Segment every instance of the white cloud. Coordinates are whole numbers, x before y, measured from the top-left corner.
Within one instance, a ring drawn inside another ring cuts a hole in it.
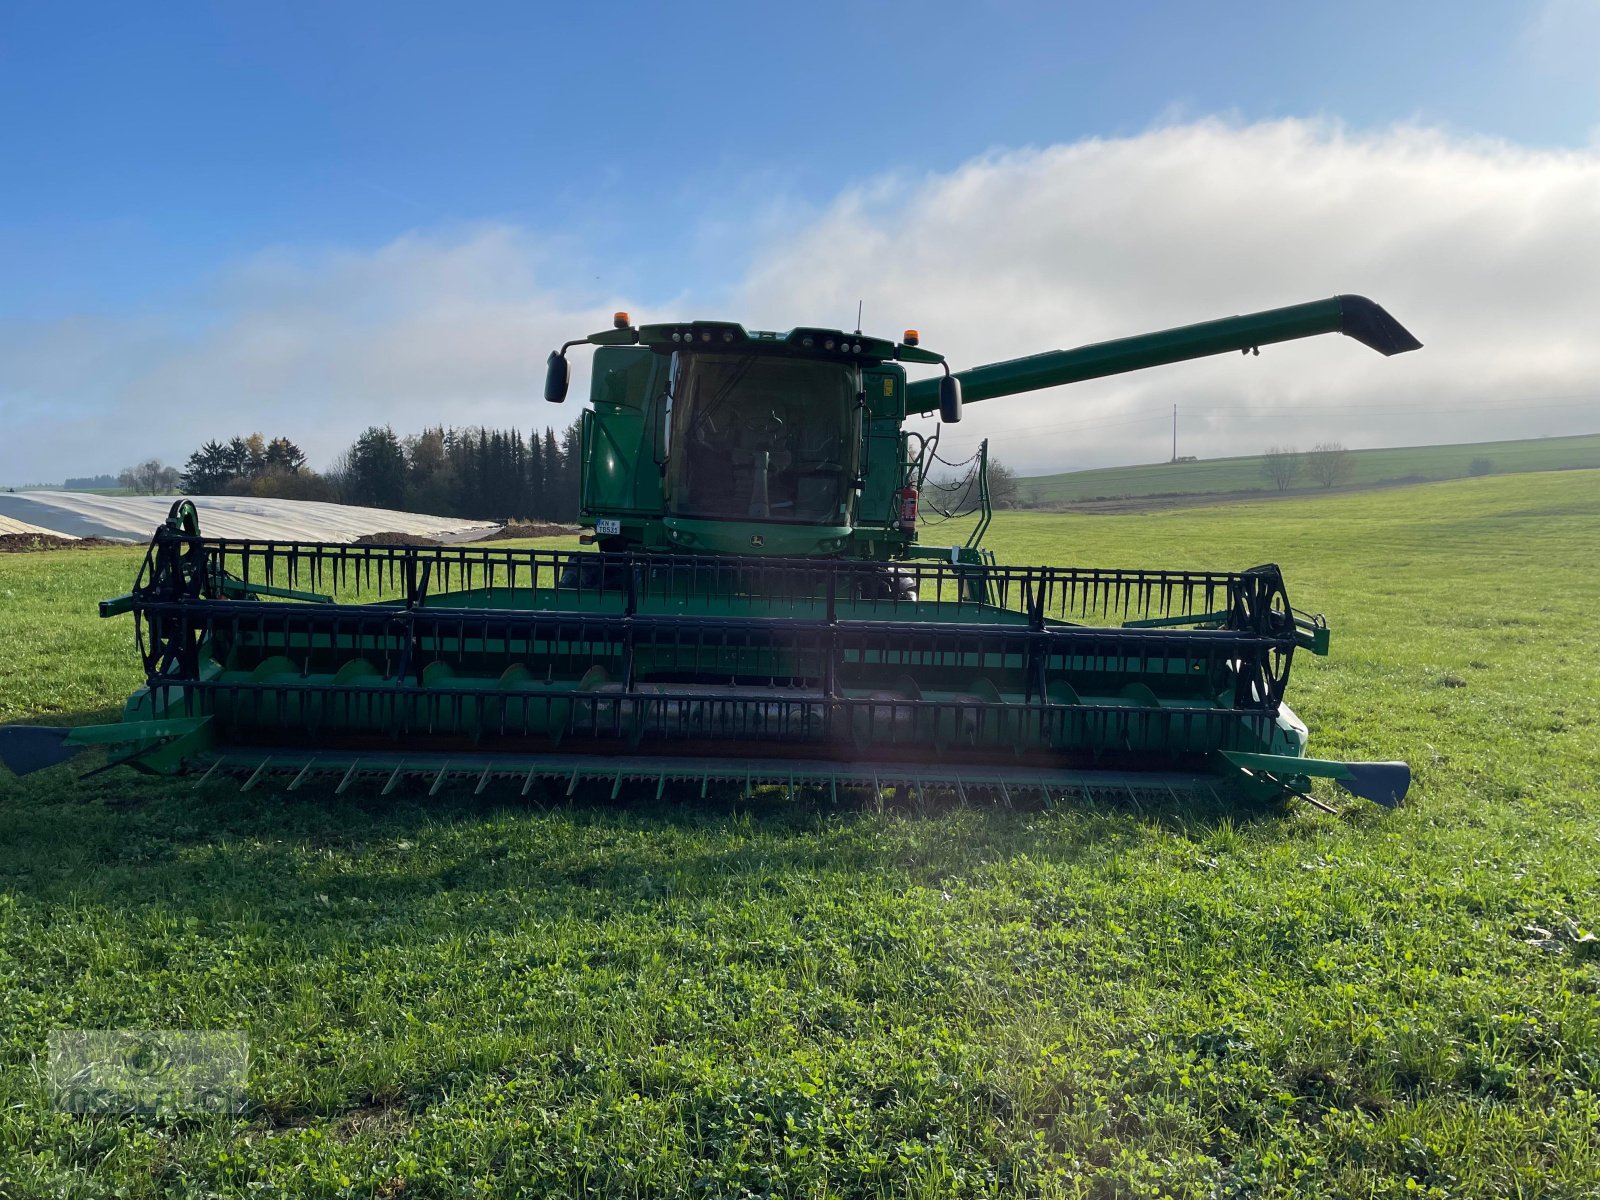
[[[1245,361],[1233,355],[970,406],[957,445],[991,433],[996,454],[1032,472],[1165,456],[1169,404],[1181,405],[1185,454],[1254,453],[1273,441],[1309,444],[1332,437],[1360,446],[1600,429],[1600,270],[1600,154],[1542,151],[1408,127],[1357,135],[1331,123],[1289,120],[1245,126],[1207,120],[1125,138],[990,155],[948,175],[878,180],[846,195],[799,236],[760,254],[745,292],[749,308],[780,324],[784,312],[836,318],[862,297],[874,329],[917,328],[958,367],[1349,292],[1366,294],[1385,306],[1426,344],[1423,351],[1386,360],[1348,339],[1333,337],[1272,347]],[[1558,397],[1565,407],[1515,408],[1518,399]],[[1143,425],[1110,425],[1143,414]]]
[[[889,333],[913,325],[958,367],[1350,291],[1372,296],[1422,338],[1423,351],[1386,360],[1348,339],[1331,337],[1267,348],[1259,359],[1228,356],[969,407],[955,444],[992,433],[997,455],[1028,471],[1164,457],[1167,405],[1182,405],[1185,454],[1253,453],[1271,442],[1377,445],[1600,429],[1600,221],[1600,153],[1545,151],[1411,127],[1357,134],[1327,122],[1289,120],[1245,126],[1207,119],[1121,138],[991,154],[944,175],[876,177],[759,241],[748,263],[727,263],[727,286],[634,313],[646,320],[725,313],[754,327],[850,323],[862,298],[869,330]],[[411,235],[376,251],[274,251],[227,270],[183,309],[40,324],[0,323],[0,480],[21,481],[118,467],[148,453],[178,460],[201,439],[255,429],[289,434],[323,461],[373,421],[409,431],[435,421],[527,426],[571,418],[539,400],[543,356],[563,339],[604,325],[628,297],[585,294],[554,240],[504,226]]]
[[[545,354],[575,333],[607,327],[612,300],[553,289],[542,281],[543,246],[522,231],[495,225],[439,236],[409,235],[371,253],[270,251],[227,271],[183,308],[137,319],[78,320],[0,330],[0,479],[27,481],[111,469],[151,453],[178,462],[201,440],[257,430],[288,435],[305,447],[315,463],[329,459],[366,425],[390,423],[404,433],[435,423],[511,425],[564,424],[575,412],[548,407],[540,397]]]

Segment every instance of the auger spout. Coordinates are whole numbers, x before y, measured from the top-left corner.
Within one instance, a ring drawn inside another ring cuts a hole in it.
[[[1222,319],[975,367],[956,373],[966,403],[1088,380],[1233,351],[1248,351],[1264,345],[1328,333],[1343,333],[1387,356],[1418,349],[1422,344],[1381,306],[1363,296],[1343,295],[1323,300]],[[907,412],[921,414],[938,410],[938,379],[927,379],[907,386]]]

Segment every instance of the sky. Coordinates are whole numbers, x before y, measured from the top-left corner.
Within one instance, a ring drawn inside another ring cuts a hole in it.
[[[57,4],[9,1],[0,18],[0,485],[115,471],[150,455],[178,464],[200,442],[258,430],[295,439],[320,466],[369,424],[564,425],[577,414],[539,399],[544,355],[625,307],[638,320],[733,319],[755,328],[854,324],[891,336],[910,326],[959,367],[1341,293],[1371,295],[1418,335],[1425,350],[1388,361],[1343,338],[1325,338],[974,405],[946,441],[956,451],[989,436],[994,455],[1026,473],[1158,460],[1169,454],[1171,407],[1179,406],[1183,454],[1257,453],[1270,444],[1392,445],[1600,431],[1600,0],[1451,3],[1045,3],[561,6],[514,3]]]

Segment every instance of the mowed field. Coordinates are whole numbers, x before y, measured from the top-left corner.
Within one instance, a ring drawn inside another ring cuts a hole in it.
[[[1468,477],[1475,459],[1488,459],[1492,474],[1600,467],[1600,434],[1496,442],[1355,450],[1349,451],[1352,473],[1342,487],[1371,487],[1392,481],[1421,482]],[[1279,494],[1262,473],[1262,456],[1247,456],[1171,464],[1165,463],[1091,470],[1019,479],[1020,496],[1027,505],[1046,505],[1108,498],[1204,495],[1258,491],[1275,496]],[[1313,493],[1323,490],[1314,480],[1302,474],[1291,491]]]
[[[1329,616],[1334,656],[1297,658],[1290,694],[1324,756],[1409,759],[1417,774],[1410,802],[1394,813],[1322,792],[1342,813],[1184,805],[926,808],[781,800],[523,799],[507,793],[238,790],[107,774],[75,783],[76,764],[19,782],[0,771],[0,1196],[1433,1196],[1593,1197],[1600,1192],[1600,630],[1595,618],[1600,491],[1591,472],[1502,476],[1322,498],[1122,517],[1005,513],[991,539],[1002,560],[1199,569],[1281,562],[1296,605]],[[0,558],[0,719],[90,719],[136,684],[130,625],[93,617],[93,601],[126,590],[138,553],[87,549]],[[43,1085],[43,1050],[51,1030],[106,1027],[244,1029],[251,1042],[250,1110],[242,1116],[81,1117],[51,1111]]]

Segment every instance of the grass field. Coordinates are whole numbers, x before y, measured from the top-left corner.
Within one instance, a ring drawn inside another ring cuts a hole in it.
[[[1474,459],[1488,459],[1494,473],[1506,473],[1600,467],[1600,434],[1498,442],[1355,450],[1349,452],[1353,471],[1346,487],[1369,487],[1389,481],[1437,481],[1467,477]],[[1254,490],[1277,495],[1262,473],[1260,455],[1181,463],[1109,468],[1019,479],[1020,496],[1027,505],[1045,505],[1108,498],[1236,493]],[[1301,478],[1291,490],[1312,493],[1323,490],[1310,478]]]
[[[1600,630],[1595,620],[1600,494],[1591,473],[1504,476],[1308,500],[1120,517],[1006,513],[992,537],[1002,560],[1202,568],[1282,562],[1296,604],[1329,615],[1334,657],[1298,660],[1290,694],[1322,754],[1411,760],[1417,783],[1404,809],[1218,811],[1209,807],[887,810],[758,799],[748,803],[574,800],[538,807],[511,795],[279,793],[104,776],[76,784],[66,767],[19,782],[0,772],[0,1195],[9,1196],[946,1196],[1588,1196],[1600,1188],[1600,776]],[[0,562],[0,719],[87,719],[136,684],[129,625],[90,616],[94,599],[124,590],[138,555],[114,549],[15,555]],[[80,1117],[51,1111],[41,1081],[48,1032],[100,1027],[244,1029],[252,1042],[251,1109],[244,1117]]]

